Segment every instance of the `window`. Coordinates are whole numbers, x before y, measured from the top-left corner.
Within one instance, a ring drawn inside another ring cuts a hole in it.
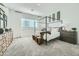
[[[32,19],[28,19],[22,18],[21,21],[21,27],[24,28],[32,28],[36,27],[37,29],[37,20]]]

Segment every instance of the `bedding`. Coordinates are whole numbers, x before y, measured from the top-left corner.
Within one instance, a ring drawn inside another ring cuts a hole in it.
[[[56,22],[54,23],[50,23],[49,22],[48,27],[53,27],[51,28],[58,27],[64,26],[60,23],[62,22]]]
[[[47,34],[47,41],[51,41],[49,40],[56,38],[60,36],[60,32],[57,31],[60,29],[56,28],[52,28],[51,33],[52,34]],[[46,38],[46,34],[44,34],[44,41]]]

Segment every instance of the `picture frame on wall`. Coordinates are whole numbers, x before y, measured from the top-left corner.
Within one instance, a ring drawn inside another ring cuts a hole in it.
[[[7,26],[7,17],[4,11],[0,8],[0,28],[6,28]]]
[[[49,18],[49,22],[51,22],[51,15],[47,18]]]
[[[55,21],[55,13],[53,13],[52,16],[52,21]]]
[[[60,11],[58,11],[57,14],[57,20],[60,20]]]

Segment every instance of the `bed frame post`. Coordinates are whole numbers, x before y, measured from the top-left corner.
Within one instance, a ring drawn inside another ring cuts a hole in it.
[[[46,33],[47,31],[47,16],[44,18],[46,18],[45,22],[46,26],[45,25],[46,29]],[[47,46],[47,32],[46,34],[46,42],[45,40]]]
[[[36,23],[34,20],[34,36],[36,32],[36,25],[35,27]]]

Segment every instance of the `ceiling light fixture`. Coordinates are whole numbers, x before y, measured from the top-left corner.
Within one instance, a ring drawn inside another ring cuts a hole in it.
[[[34,10],[35,9],[31,9],[32,13]]]
[[[37,5],[38,6],[40,6],[39,2]]]

